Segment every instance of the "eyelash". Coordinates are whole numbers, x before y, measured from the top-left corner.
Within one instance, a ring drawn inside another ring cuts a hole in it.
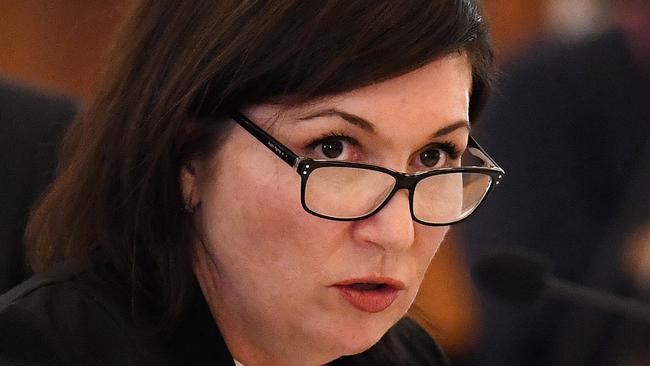
[[[329,132],[325,133],[306,144],[306,149],[313,150],[318,147],[322,143],[331,139],[340,139],[354,146],[360,146],[357,140],[341,132],[337,132]]]
[[[422,151],[432,147],[434,148],[438,148],[444,151],[448,155],[451,160],[456,160],[460,157],[462,153],[457,144],[451,141],[444,141],[440,142],[432,143],[425,147]]]
[[[360,146],[357,140],[341,132],[327,132],[305,144],[307,150],[312,151],[324,142],[330,139],[341,139],[354,146]],[[429,144],[420,151],[423,151],[429,148],[437,148],[443,150],[448,155],[451,160],[456,160],[460,157],[462,153],[457,144],[451,141],[443,141]]]

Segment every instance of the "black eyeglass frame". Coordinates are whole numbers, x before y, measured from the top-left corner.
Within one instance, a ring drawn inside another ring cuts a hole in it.
[[[423,172],[413,173],[401,173],[388,168],[368,164],[340,161],[322,160],[300,157],[261,128],[243,114],[237,110],[228,110],[227,115],[262,143],[270,150],[289,165],[294,168],[301,177],[301,204],[304,210],[313,215],[321,218],[339,221],[353,221],[365,219],[379,212],[390,200],[397,191],[406,188],[409,192],[409,206],[412,219],[420,224],[430,226],[446,226],[461,222],[466,219],[477,210],[491,190],[502,181],[505,172],[470,135],[467,149],[473,148],[478,150],[485,158],[490,165],[489,167],[466,166],[460,167],[438,168]],[[343,218],[321,214],[310,209],[305,202],[305,190],[309,175],[316,169],[322,167],[351,167],[383,172],[393,177],[396,182],[392,190],[377,207],[368,213],[360,216]],[[443,223],[435,223],[423,221],[417,218],[414,212],[413,204],[415,188],[419,181],[428,177],[436,175],[450,174],[451,173],[479,173],[491,176],[490,184],[478,203],[471,212],[457,220]]]

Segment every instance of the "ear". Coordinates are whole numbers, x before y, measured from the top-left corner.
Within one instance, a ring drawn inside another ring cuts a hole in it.
[[[197,175],[196,162],[194,161],[188,161],[183,164],[180,171],[180,183],[183,200],[187,206],[192,209],[199,205],[200,201],[199,193],[199,179]]]

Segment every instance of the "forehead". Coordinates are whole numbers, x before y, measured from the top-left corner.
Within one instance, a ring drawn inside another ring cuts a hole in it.
[[[457,124],[462,123],[469,126],[469,104],[472,82],[472,68],[466,55],[462,53],[453,53],[404,75],[345,93],[322,98],[300,105],[288,107],[281,102],[254,106],[244,112],[281,140],[286,141],[300,131],[310,131],[322,129],[325,121],[332,128],[347,126],[342,119],[327,113],[320,112],[334,110],[343,112],[368,121],[372,128],[368,129],[387,146],[398,146],[407,149],[422,143],[426,138]],[[314,115],[325,115],[330,117],[316,123],[317,119],[303,118]],[[467,131],[456,137],[465,139]]]
[[[429,102],[434,105],[441,104],[436,102],[444,95],[457,96],[464,96],[471,91],[472,78],[471,65],[465,53],[453,53],[429,63],[411,72],[385,81],[351,91],[333,98],[336,99],[363,99],[369,97],[375,100],[391,102],[398,99],[406,104],[410,99],[416,102]]]
[[[447,123],[460,120],[467,120],[472,81],[472,71],[471,66],[465,54],[454,53],[434,61],[416,70],[401,76],[341,94],[322,98],[289,110],[289,115],[300,116],[325,108],[334,108],[358,115],[368,120],[380,123],[385,120],[399,121],[416,120],[432,123],[432,122]]]

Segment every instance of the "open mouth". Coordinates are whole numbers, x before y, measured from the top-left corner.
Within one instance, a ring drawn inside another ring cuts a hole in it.
[[[348,286],[355,290],[362,291],[371,291],[385,289],[390,287],[389,285],[381,283],[355,283]]]
[[[391,305],[399,295],[400,292],[404,287],[403,283],[394,280],[374,279],[369,280],[349,280],[338,283],[334,286],[339,292],[342,297],[355,308],[364,312],[373,313],[383,311]]]

